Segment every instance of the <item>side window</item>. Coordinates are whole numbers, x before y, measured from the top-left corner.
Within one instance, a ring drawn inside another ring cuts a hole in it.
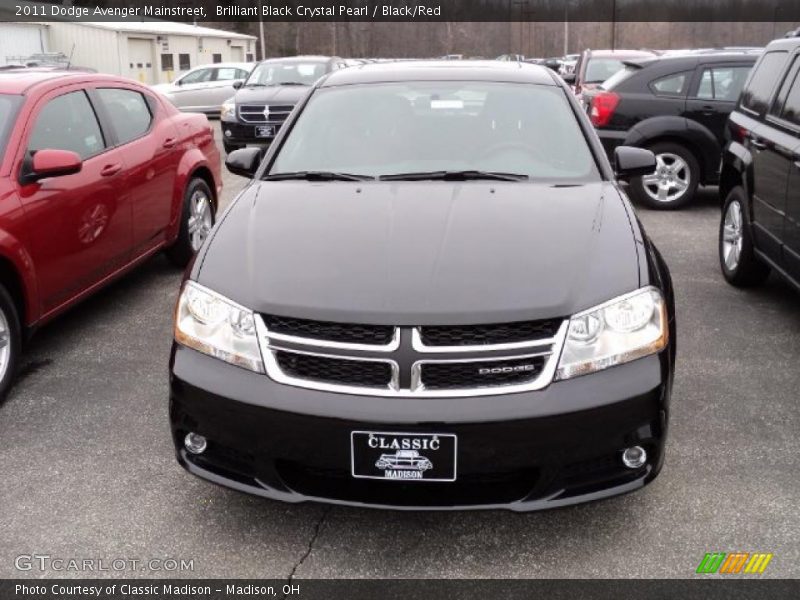
[[[180,80],[182,84],[193,84],[211,81],[214,71],[213,69],[200,69],[190,73],[185,76]]]
[[[748,81],[741,97],[741,106],[759,114],[765,112],[772,92],[787,60],[788,53],[784,51],[776,51],[765,54],[757,64],[754,71]]]
[[[240,70],[230,67],[228,68],[221,68],[217,69],[216,81],[227,81],[236,79],[241,77],[239,76]]]
[[[780,118],[788,95],[792,86],[800,61],[799,57],[795,57],[792,64],[789,68],[769,111],[769,114]]]
[[[236,79],[246,79],[249,75],[248,71],[241,69],[237,69],[236,72]]]
[[[152,121],[152,115],[145,99],[141,93],[131,90],[119,88],[99,88],[97,93],[108,113],[119,139],[119,144],[124,144],[144,135],[148,130]]]
[[[704,69],[702,74],[700,83],[697,94],[697,98],[703,99],[733,102],[737,100],[751,67],[741,66],[718,66]]]
[[[685,96],[691,72],[685,72],[669,75],[652,81],[649,85],[655,95],[670,96]]]
[[[43,149],[54,149],[74,151],[85,159],[100,153],[106,146],[96,115],[84,91],[77,91],[62,95],[49,101],[38,115],[28,143],[28,151],[33,152]]]
[[[800,77],[795,76],[785,101],[781,115],[781,118],[794,124],[800,126]]]

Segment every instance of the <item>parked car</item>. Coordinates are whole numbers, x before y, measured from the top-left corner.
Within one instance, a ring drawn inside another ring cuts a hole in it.
[[[624,61],[635,59],[651,58],[657,56],[656,51],[646,50],[587,50],[581,53],[573,69],[562,72],[562,76],[568,84],[572,85],[574,92],[585,107],[589,101],[583,95],[591,91],[613,75],[624,68]]]
[[[227,153],[250,144],[267,145],[275,138],[281,126],[297,103],[320,77],[334,70],[348,67],[344,60],[338,57],[300,56],[291,58],[271,59],[259,62],[245,81],[236,83],[236,93],[222,105],[221,116],[224,148]]]
[[[253,494],[294,502],[309,500],[400,508],[499,508],[531,510],[592,500],[637,489],[656,478],[663,460],[675,350],[673,293],[668,268],[634,215],[585,113],[556,72],[515,62],[422,61],[372,65],[332,72],[310,89],[262,160],[259,148],[231,152],[226,163],[232,172],[255,178],[237,197],[190,270],[179,297],[171,358],[170,419],[178,461],[194,475]],[[398,449],[419,450],[432,467],[410,474],[376,467],[381,455]],[[618,148],[615,171],[622,177],[654,169],[654,154],[640,148]]]
[[[162,249],[179,265],[186,265],[205,239],[213,224],[217,199],[221,189],[220,160],[206,116],[181,113],[147,87],[126,79],[96,74],[29,70],[0,72],[0,228],[0,330],[0,394],[5,394],[12,382],[24,340],[36,328]]]
[[[589,109],[592,121],[609,157],[618,145],[646,147],[656,154],[658,166],[653,174],[631,180],[629,192],[637,202],[656,209],[677,209],[692,201],[698,185],[714,185],[718,182],[720,157],[724,141],[725,123],[737,100],[745,80],[760,51],[745,50],[695,53],[626,61],[625,68],[602,84],[602,89],[593,98]]]
[[[234,83],[245,81],[252,69],[255,63],[217,63],[197,67],[180,76],[173,83],[158,84],[151,87],[170,100],[179,110],[194,112],[201,112],[215,116],[219,116],[222,104],[235,94]]]
[[[559,72],[562,76],[573,73],[577,64],[580,54],[566,54],[561,60],[561,65],[559,69]]]
[[[773,270],[800,291],[800,75],[800,39],[793,37],[770,43],[756,65],[728,122],[727,132],[728,140],[722,156],[722,167],[719,190],[723,208],[719,237],[719,251],[722,271],[727,281],[736,286],[758,285]]]

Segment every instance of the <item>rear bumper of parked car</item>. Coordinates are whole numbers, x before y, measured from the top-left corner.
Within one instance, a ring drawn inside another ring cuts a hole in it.
[[[245,124],[234,121],[221,121],[222,136],[226,143],[233,145],[266,145],[272,142],[275,136],[269,137],[256,137],[256,126],[251,124]],[[275,135],[279,130],[279,126],[275,126]]]
[[[171,362],[170,413],[172,433],[179,463],[197,476],[234,489],[287,502],[319,501],[336,504],[412,510],[473,509],[501,508],[519,511],[537,510],[599,499],[639,489],[654,479],[662,466],[672,377],[666,352],[598,373],[555,383],[538,392],[464,398],[381,398],[317,391],[279,384],[264,376],[231,365],[175,344]],[[455,434],[457,438],[457,477],[455,482],[406,482],[352,478],[351,471],[351,435],[353,431]],[[620,461],[623,448],[643,446],[649,459],[641,468],[630,469]],[[184,437],[191,431],[208,439],[207,450],[198,456],[184,450]]]

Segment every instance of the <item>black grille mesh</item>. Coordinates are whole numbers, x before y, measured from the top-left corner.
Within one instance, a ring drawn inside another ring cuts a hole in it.
[[[371,387],[384,387],[390,384],[392,376],[391,366],[383,362],[348,360],[310,355],[281,351],[276,351],[275,356],[279,366],[286,375],[297,378],[352,386]]]
[[[393,337],[394,327],[381,325],[369,325],[329,322],[301,319],[271,315],[264,315],[264,321],[269,331],[276,333],[336,342],[375,345],[386,345],[390,343]]]
[[[562,320],[557,318],[548,320],[528,321],[498,324],[451,326],[426,326],[420,328],[420,333],[423,343],[428,346],[459,346],[500,344],[520,342],[553,337],[557,332]]]
[[[543,357],[455,363],[429,363],[421,365],[420,379],[425,388],[432,390],[438,390],[510,385],[527,383],[535,379],[541,372],[546,360]],[[490,372],[481,372],[488,369]]]

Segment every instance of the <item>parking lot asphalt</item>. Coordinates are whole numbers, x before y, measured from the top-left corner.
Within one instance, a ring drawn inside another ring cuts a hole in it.
[[[677,298],[678,356],[666,465],[655,483],[636,493],[586,505],[536,513],[478,512],[400,512],[277,503],[228,490],[189,476],[175,463],[168,425],[168,364],[173,309],[181,276],[161,255],[41,330],[29,346],[16,387],[0,409],[0,577],[147,576],[280,578],[343,577],[692,577],[705,552],[760,551],[775,554],[763,577],[800,577],[800,464],[800,297],[774,276],[761,288],[742,292],[727,285],[721,276],[715,251],[719,212],[715,189],[708,189],[692,207],[679,212],[656,212],[638,207],[639,215],[672,269]],[[63,558],[193,559],[193,572],[137,571],[90,573],[15,568],[15,557],[32,554]],[[229,203],[245,182],[226,173],[223,205]]]

